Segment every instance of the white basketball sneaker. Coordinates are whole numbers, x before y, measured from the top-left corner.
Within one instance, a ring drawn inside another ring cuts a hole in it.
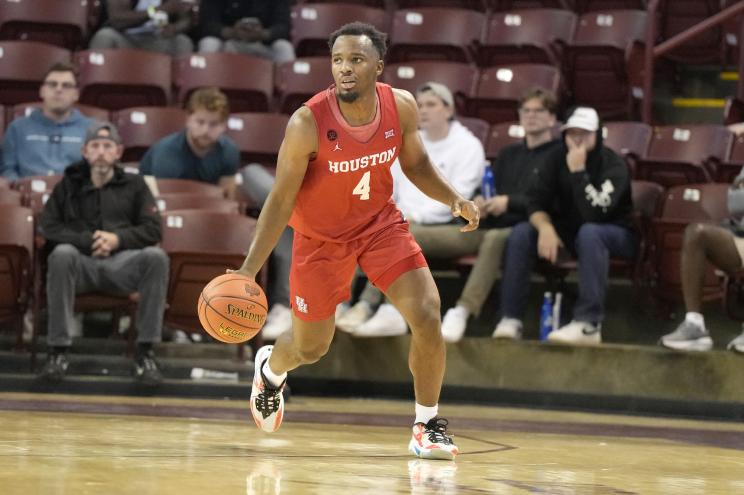
[[[506,339],[517,340],[521,339],[522,333],[522,327],[523,325],[521,320],[513,318],[507,318],[505,317],[500,320],[492,334],[492,338],[499,339]]]
[[[584,345],[597,345],[601,344],[601,325],[594,325],[588,322],[574,320],[558,329],[553,331],[548,334],[548,341],[552,342],[569,344]]]
[[[284,406],[284,400],[282,392],[286,383],[286,379],[279,387],[272,385],[262,372],[263,365],[267,362],[274,347],[269,345],[260,348],[257,352],[254,361],[254,376],[250,399],[250,405],[252,416],[258,428],[266,432],[275,432],[280,426],[283,418]]]
[[[433,418],[427,423],[417,423],[413,425],[412,437],[409,443],[409,451],[414,455],[420,458],[427,459],[454,460],[455,456],[459,453],[459,449],[454,443],[452,439],[447,433],[447,429],[448,421],[443,418]]]
[[[290,330],[292,326],[292,312],[290,308],[281,304],[274,304],[267,316],[265,324],[261,331],[263,338],[267,340],[275,340],[283,333]]]
[[[455,343],[461,340],[466,330],[468,317],[468,310],[461,306],[457,306],[450,309],[446,312],[442,322],[441,329],[444,340],[449,343]]]

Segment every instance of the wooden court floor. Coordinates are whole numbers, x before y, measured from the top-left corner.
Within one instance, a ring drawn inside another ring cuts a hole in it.
[[[288,403],[285,424],[273,435],[257,431],[244,402],[229,401],[18,394],[0,394],[0,495],[169,494],[178,495],[207,494],[515,494],[744,494],[744,424],[453,405],[440,405],[442,415],[448,417],[462,453],[455,462],[417,460],[407,454],[412,403],[355,399],[324,399],[295,397]]]

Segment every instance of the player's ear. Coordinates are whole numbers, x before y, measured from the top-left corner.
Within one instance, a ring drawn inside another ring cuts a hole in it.
[[[379,76],[382,74],[384,67],[384,61],[382,60],[378,60],[377,64],[376,75]]]

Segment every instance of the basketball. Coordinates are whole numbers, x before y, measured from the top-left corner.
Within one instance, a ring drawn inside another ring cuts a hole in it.
[[[267,300],[263,290],[256,282],[242,275],[236,274],[224,274],[213,279],[203,289],[199,297],[197,310],[201,324],[208,334],[219,341],[227,343],[240,343],[248,341],[258,333],[265,323],[267,312]]]

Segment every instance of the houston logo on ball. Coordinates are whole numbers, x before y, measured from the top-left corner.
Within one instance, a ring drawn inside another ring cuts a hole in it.
[[[229,315],[233,315],[256,323],[262,325],[266,317],[265,315],[258,314],[250,310],[255,309],[255,305],[249,305],[247,309],[240,308],[231,304],[227,304],[227,311]]]

